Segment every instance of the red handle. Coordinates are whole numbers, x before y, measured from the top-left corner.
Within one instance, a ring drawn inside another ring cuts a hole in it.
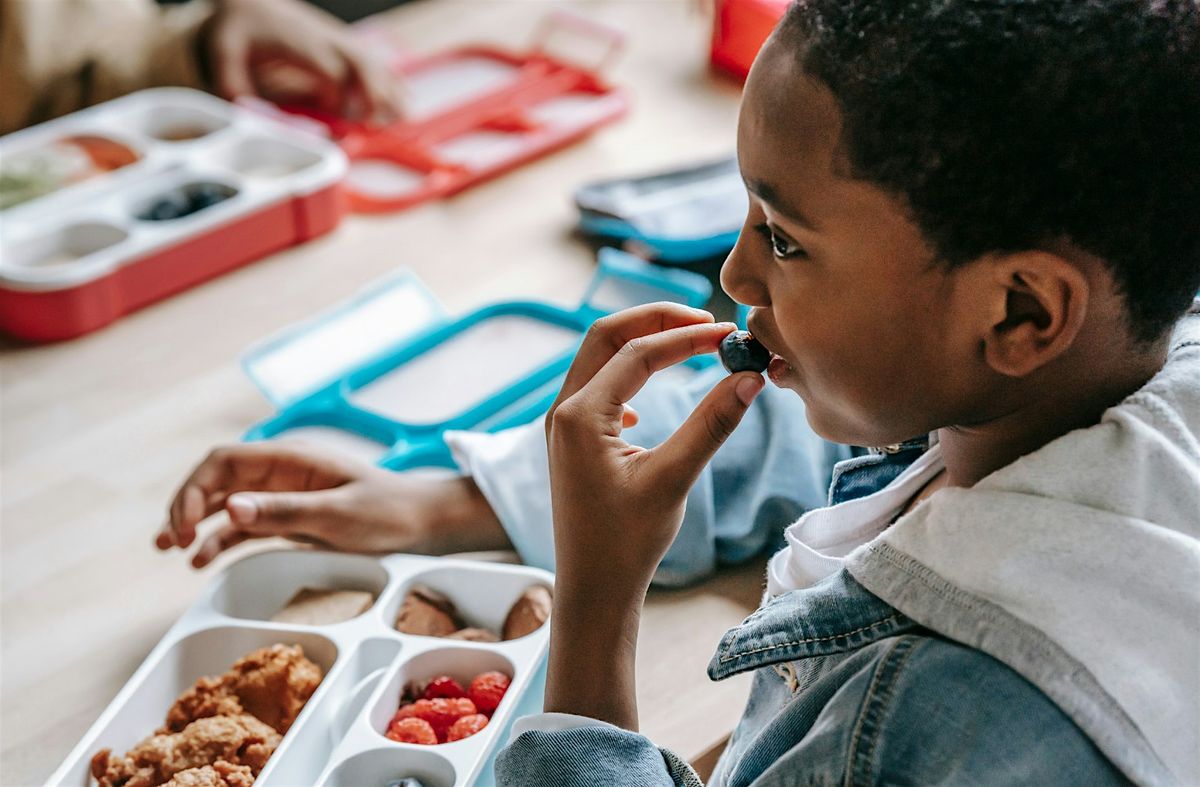
[[[534,37],[533,48],[536,52],[561,60],[567,60],[589,71],[600,72],[606,69],[621,51],[625,42],[625,36],[623,32],[570,12],[559,10],[550,13],[541,22]],[[566,57],[554,55],[549,46],[554,38],[563,38],[565,34],[598,40],[606,45],[594,63],[584,62],[573,53],[567,53]]]

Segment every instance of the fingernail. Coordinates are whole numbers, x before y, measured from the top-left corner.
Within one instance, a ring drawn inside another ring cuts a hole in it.
[[[228,499],[226,506],[232,519],[238,524],[247,524],[254,521],[257,514],[257,507],[253,500],[248,496],[239,494],[235,494]]]
[[[740,380],[735,387],[735,393],[737,397],[744,405],[749,406],[754,400],[764,386],[764,380],[761,376],[756,374],[752,377],[748,376]]]

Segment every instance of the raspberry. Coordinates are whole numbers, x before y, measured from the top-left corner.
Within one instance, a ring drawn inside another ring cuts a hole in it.
[[[407,718],[393,718],[385,734],[387,738],[397,742],[427,745],[437,745],[438,739],[433,728],[428,722],[420,718],[409,717]]]
[[[439,676],[430,681],[423,693],[423,699],[452,698],[463,698],[467,696],[466,692],[458,682],[449,676]]]
[[[471,715],[462,717],[453,724],[448,731],[446,742],[451,742],[472,736],[484,728],[488,723],[488,717],[482,714],[473,714]]]
[[[437,699],[422,699],[398,709],[393,720],[407,718],[419,718],[429,723],[437,737],[437,742],[444,742],[450,726],[461,717],[478,713],[476,706],[469,698],[439,698]]]
[[[479,674],[471,682],[468,695],[480,712],[489,716],[493,713],[500,703],[510,684],[510,677],[500,672],[493,671]]]

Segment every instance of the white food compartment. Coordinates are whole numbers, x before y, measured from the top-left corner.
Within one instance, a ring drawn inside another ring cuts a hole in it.
[[[124,242],[129,236],[128,231],[111,223],[100,221],[82,221],[55,228],[27,240],[3,246],[2,268],[19,269],[30,273],[78,265],[84,258]]]
[[[312,632],[283,632],[251,627],[222,626],[200,630],[179,639],[164,650],[156,652],[130,681],[85,737],[88,745],[84,752],[77,749],[69,766],[56,773],[49,783],[74,787],[90,787],[96,783],[90,778],[89,767],[92,756],[102,749],[109,748],[119,757],[161,727],[168,711],[180,694],[193,686],[198,678],[225,673],[234,662],[254,650],[276,644],[301,645],[306,657],[318,665],[327,677],[337,658],[338,648],[330,639]],[[323,681],[295,722],[289,736],[303,725],[311,705],[320,699]]]
[[[404,599],[415,586],[424,586],[444,596],[451,602],[467,627],[486,629],[501,636],[504,623],[511,608],[528,588],[539,585],[550,587],[552,583],[533,581],[525,570],[501,564],[467,564],[439,566],[435,565],[411,576],[379,606],[384,624],[393,627]],[[445,638],[422,638],[445,643]]]
[[[453,787],[457,782],[456,770],[447,759],[435,753],[427,751],[378,749],[363,751],[341,762],[321,783],[321,787],[383,787],[399,779],[407,777],[419,779],[424,787]]]
[[[363,591],[373,594],[376,604],[388,583],[388,574],[378,560],[367,556],[298,550],[262,553],[250,556],[230,566],[216,584],[211,603],[214,611],[235,618],[257,621],[270,621],[300,589],[307,588]]]

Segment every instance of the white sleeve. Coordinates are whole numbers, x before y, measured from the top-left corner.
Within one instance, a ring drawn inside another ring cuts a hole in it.
[[[585,716],[565,713],[541,713],[518,718],[513,724],[510,735],[510,742],[526,732],[534,731],[553,732],[592,727],[620,729],[609,723]]]
[[[543,416],[528,424],[494,433],[452,431],[445,433],[445,440],[462,472],[471,476],[494,511],[524,563],[549,570],[554,568],[553,522],[550,502],[548,461]]]

